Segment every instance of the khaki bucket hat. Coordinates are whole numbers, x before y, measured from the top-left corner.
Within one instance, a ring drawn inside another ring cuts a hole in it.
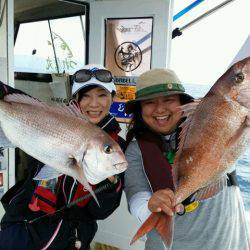
[[[137,88],[136,93],[136,98],[133,100],[127,102],[125,106],[125,110],[127,114],[133,113],[136,104],[140,101],[162,96],[168,96],[178,94],[183,95],[187,102],[193,100],[193,97],[185,93],[185,89],[181,83],[175,72],[169,69],[152,69],[142,74],[138,79],[136,87]]]

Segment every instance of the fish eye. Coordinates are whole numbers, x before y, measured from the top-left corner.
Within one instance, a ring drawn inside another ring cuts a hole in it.
[[[234,78],[235,83],[239,83],[243,82],[244,78],[244,77],[243,73],[239,73],[235,75]]]
[[[105,144],[104,147],[104,152],[108,154],[112,153],[113,151],[111,146],[107,144]]]

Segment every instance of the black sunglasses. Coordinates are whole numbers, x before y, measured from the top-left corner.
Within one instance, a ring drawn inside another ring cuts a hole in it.
[[[87,69],[83,69],[78,71],[73,75],[73,81],[77,82],[78,83],[83,83],[88,81],[93,77],[94,77],[98,80],[102,82],[103,82],[107,83],[112,82],[113,78],[111,72],[107,70],[103,69],[91,70]]]

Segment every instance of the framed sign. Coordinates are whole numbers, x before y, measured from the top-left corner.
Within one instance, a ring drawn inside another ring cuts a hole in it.
[[[119,122],[129,122],[131,116],[127,115],[124,111],[125,104],[126,102],[135,98],[137,76],[150,69],[151,65],[153,21],[153,17],[143,17],[141,18],[111,18],[105,20],[105,67],[111,71],[114,77],[117,91],[117,94],[111,108],[111,113],[116,117]]]
[[[131,115],[126,114],[125,111],[125,104],[127,101],[135,99],[136,85],[137,77],[119,76],[121,77],[114,77],[114,81],[116,86],[116,95],[112,104],[110,111],[112,115],[116,117],[117,121],[122,122],[129,123],[131,118]]]

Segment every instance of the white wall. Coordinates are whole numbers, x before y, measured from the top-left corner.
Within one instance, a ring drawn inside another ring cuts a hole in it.
[[[109,217],[103,221],[98,221],[99,228],[97,233],[94,239],[94,241],[98,242],[117,247],[121,250],[144,250],[144,242],[141,240],[139,240],[131,246],[129,244],[137,230],[139,229],[140,225],[138,221],[130,215],[127,208],[127,204],[124,192],[123,194],[120,207]]]

